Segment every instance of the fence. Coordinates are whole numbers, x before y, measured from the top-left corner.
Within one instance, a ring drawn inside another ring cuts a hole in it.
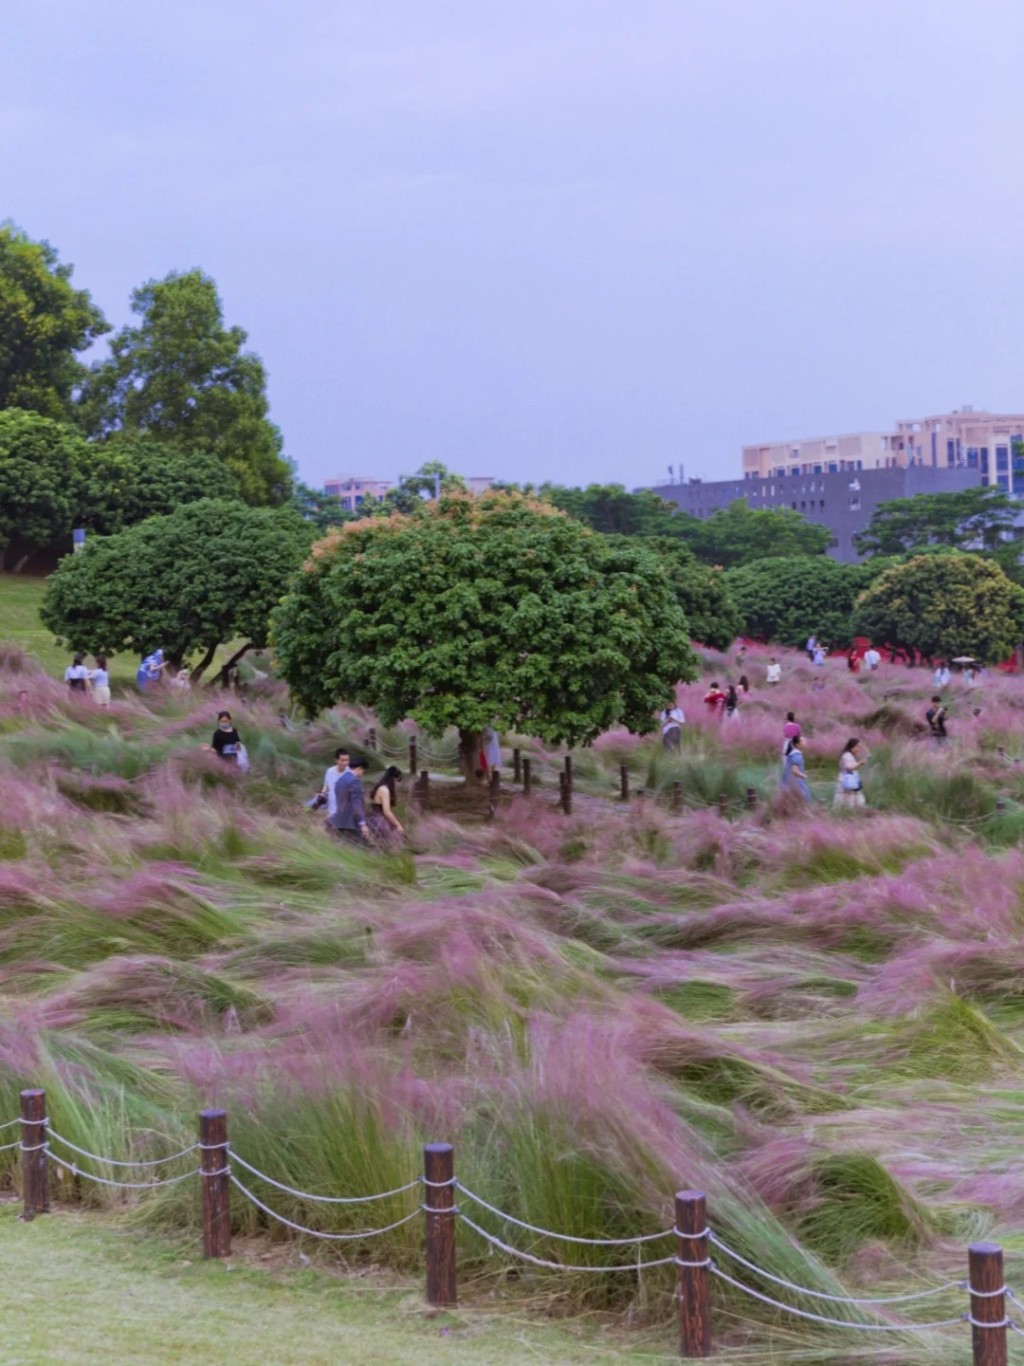
[[[437,1142],[423,1146],[423,1172],[395,1189],[363,1195],[329,1196],[300,1191],[255,1168],[229,1144],[226,1112],[207,1109],[200,1114],[198,1142],[163,1158],[126,1162],[94,1154],[65,1138],[50,1126],[43,1089],[22,1091],[20,1116],[0,1125],[0,1132],[21,1126],[21,1136],[0,1149],[21,1151],[24,1218],[30,1219],[49,1210],[49,1157],[74,1174],[107,1187],[139,1191],[177,1184],[198,1177],[201,1184],[203,1256],[222,1258],[231,1253],[230,1199],[232,1186],[264,1215],[299,1234],[334,1242],[354,1242],[381,1236],[424,1216],[426,1299],[433,1306],[454,1306],[458,1300],[456,1223],[504,1255],[551,1272],[639,1275],[646,1270],[672,1266],[677,1273],[680,1349],[683,1359],[703,1359],[713,1355],[712,1282],[716,1280],[771,1308],[821,1326],[855,1332],[917,1334],[970,1325],[975,1366],[1007,1366],[1008,1331],[1024,1337],[1024,1327],[1007,1315],[1007,1300],[1024,1311],[1024,1302],[1004,1282],[1002,1249],[984,1241],[968,1248],[968,1278],[894,1296],[858,1297],[828,1294],[794,1283],[751,1262],[720,1238],[708,1220],[704,1193],[689,1190],[676,1193],[672,1227],[630,1238],[590,1239],[539,1228],[489,1203],[455,1177],[453,1146]],[[416,1210],[381,1226],[356,1232],[333,1233],[306,1227],[275,1211],[236,1174],[236,1169],[288,1195],[314,1204],[344,1206],[377,1203],[421,1188],[424,1196]],[[511,1228],[572,1245],[633,1249],[636,1258],[607,1265],[581,1265],[544,1259],[517,1247],[483,1228],[458,1202],[456,1196]],[[880,1321],[891,1307],[953,1294],[968,1296],[968,1309],[953,1316],[924,1322]],[[79,1159],[117,1169],[165,1168],[199,1153],[197,1165],[177,1174],[141,1182],[114,1180],[82,1167]],[[798,1307],[748,1283],[750,1279],[822,1303],[822,1314]],[[666,1255],[645,1256],[646,1246],[675,1239]],[[858,1314],[857,1320],[837,1317],[840,1305]]]

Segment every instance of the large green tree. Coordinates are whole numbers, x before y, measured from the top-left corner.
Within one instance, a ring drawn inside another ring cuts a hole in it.
[[[821,555],[761,559],[727,571],[723,578],[742,618],[744,633],[753,638],[801,647],[812,633],[831,646],[842,648],[848,646],[854,634],[853,609],[857,598],[884,566],[884,561],[866,565],[845,565]]]
[[[616,723],[642,734],[652,728],[654,712],[676,680],[696,676],[688,626],[661,563],[642,543],[611,542],[545,504],[512,492],[494,491],[475,498],[455,491],[406,515],[352,522],[318,543],[288,597],[274,614],[273,641],[278,665],[297,699],[312,713],[341,699],[373,706],[386,725],[410,716],[431,735],[457,726],[464,766],[471,775],[485,726],[520,730],[554,743],[586,743]]]
[[[726,650],[743,630],[743,618],[731,596],[723,570],[703,564],[683,541],[666,536],[649,536],[639,542],[645,550],[657,555],[662,563],[678,603],[687,621],[692,640],[713,649]],[[608,539],[621,539],[627,545],[637,543],[625,537]]]
[[[148,436],[124,432],[103,443],[88,443],[78,464],[76,486],[76,523],[97,534],[113,534],[149,517],[171,513],[181,506],[207,498],[225,499],[238,498],[238,484],[232,471],[215,456],[202,452],[186,452]]]
[[[82,474],[88,455],[87,443],[74,431],[54,420],[18,408],[0,412],[0,569],[18,569],[26,556],[68,534],[76,523],[82,491]]]
[[[0,409],[20,408],[58,419],[67,417],[72,393],[85,371],[77,356],[110,327],[87,293],[71,285],[72,266],[60,262],[57,253],[47,242],[34,242],[10,224],[0,225]]]
[[[681,512],[672,504],[650,490],[630,492],[620,484],[599,485],[593,484],[581,489],[545,483],[539,491],[542,496],[569,515],[595,530],[607,534],[637,536],[694,535],[701,526],[699,520]]]
[[[983,548],[996,551],[1013,527],[1019,511],[1017,502],[999,488],[978,486],[958,492],[919,495],[879,503],[866,530],[855,537],[858,552],[867,555],[898,555],[915,552],[933,545],[966,549]]]
[[[1009,657],[1024,637],[1024,589],[1013,583],[995,563],[974,554],[948,553],[916,556],[883,572],[858,600],[853,617],[857,631],[875,640],[932,659],[968,655],[989,664]]]
[[[242,643],[225,668],[235,663],[250,649],[265,646],[271,610],[283,595],[311,542],[305,525],[290,511],[251,508],[237,501],[207,499],[192,503],[166,516],[154,517],[115,535],[93,539],[81,554],[65,557],[48,581],[40,614],[43,623],[72,650],[109,654],[127,651],[141,655],[161,646],[173,666],[200,654],[193,676],[200,677],[210,664],[219,645],[238,639]]]
[[[277,427],[269,420],[264,366],[258,356],[244,349],[248,335],[239,327],[225,327],[221,302],[214,281],[197,269],[148,283],[134,291],[131,304],[140,321],[117,332],[110,343],[110,358],[93,366],[81,393],[80,421],[91,436],[107,436],[115,432],[147,433],[184,451],[214,454],[232,471],[244,500],[252,504],[281,504],[289,498],[291,475]]]
[[[788,508],[754,509],[743,499],[737,499],[726,507],[718,510],[705,520],[696,520],[696,529],[687,532],[686,539],[696,554],[707,563],[729,568],[764,559],[803,556],[824,556],[832,537],[827,528],[810,521],[800,513]]]

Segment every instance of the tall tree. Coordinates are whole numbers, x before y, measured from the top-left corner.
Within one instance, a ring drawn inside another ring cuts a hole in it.
[[[60,263],[56,250],[46,242],[34,242],[11,224],[0,225],[0,409],[21,408],[58,420],[67,417],[72,393],[85,371],[77,356],[110,327],[86,291],[77,290],[71,285],[72,265]]]
[[[234,474],[243,498],[251,504],[282,504],[289,496],[292,475],[282,452],[281,432],[269,420],[264,366],[258,356],[244,348],[248,335],[239,327],[225,327],[221,302],[214,281],[197,269],[148,283],[133,292],[132,308],[141,321],[122,329],[112,338],[110,358],[93,366],[83,389],[80,404],[81,421],[91,436],[104,436],[119,431],[147,433],[183,450],[208,452],[220,458]]]
[[[692,640],[713,649],[726,650],[744,628],[743,618],[730,593],[725,574],[718,568],[707,565],[697,559],[685,542],[666,536],[649,536],[639,542],[644,550],[657,555],[663,566],[678,603],[686,618]],[[620,539],[626,544],[634,543],[627,537],[609,539]]]
[[[921,495],[882,502],[875,510],[867,528],[855,538],[858,551],[865,555],[896,555],[916,552],[933,545],[962,548],[995,550],[1001,548],[1005,537],[1013,529],[1019,509],[1017,502],[999,488],[978,486],[963,491]]]
[[[92,540],[81,554],[65,557],[47,583],[41,614],[42,623],[72,649],[110,655],[126,651],[141,655],[161,646],[174,666],[200,653],[193,677],[199,677],[209,666],[219,645],[238,639],[242,642],[227,666],[235,663],[250,649],[265,646],[270,614],[311,543],[307,528],[290,510],[249,508],[240,502],[209,499],[189,504],[166,516],[153,517],[120,533]]]
[[[858,600],[854,614],[855,629],[877,641],[932,659],[968,655],[988,664],[1008,658],[1024,637],[1024,589],[1011,582],[997,565],[977,555],[954,553],[919,555],[882,573]]]
[[[82,493],[82,471],[88,456],[88,446],[78,433],[51,419],[18,408],[0,412],[0,569],[20,569],[18,560],[72,532]]]
[[[742,619],[744,633],[756,639],[801,647],[812,632],[828,646],[848,647],[854,633],[853,611],[856,598],[888,563],[882,559],[865,565],[843,565],[825,556],[798,556],[757,560],[725,572],[724,579]]]
[[[521,730],[551,742],[586,743],[617,722],[641,734],[652,729],[655,710],[678,679],[696,676],[687,625],[660,561],[639,543],[609,542],[545,504],[514,493],[492,491],[476,498],[456,492],[424,505],[412,515],[365,519],[346,525],[317,545],[289,595],[274,615],[273,642],[279,667],[300,703],[313,712],[343,699],[373,706],[386,725],[410,715],[430,734],[458,727],[463,766],[472,775],[484,727]]]
[[[599,485],[593,484],[581,489],[545,483],[539,493],[554,505],[592,529],[603,533],[634,536],[673,535],[693,535],[701,526],[699,520],[679,511],[675,506],[650,490],[630,492],[620,484]]]
[[[206,498],[227,499],[239,497],[237,480],[231,470],[215,456],[202,452],[186,452],[145,434],[119,433],[107,441],[87,443],[77,467],[75,491],[75,522],[94,534],[113,534],[152,516],[169,514],[181,506]]]
[[[741,498],[718,510],[705,520],[694,519],[697,527],[685,537],[696,554],[707,563],[728,568],[764,559],[799,556],[824,556],[832,537],[828,529],[810,521],[800,513],[788,508],[753,509]]]

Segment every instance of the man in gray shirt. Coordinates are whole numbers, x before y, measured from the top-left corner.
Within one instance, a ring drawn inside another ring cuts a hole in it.
[[[366,840],[370,836],[366,816],[362,779],[367,765],[361,756],[354,756],[350,759],[348,768],[339,775],[333,787],[334,799],[334,811],[328,821],[339,836],[354,841]]]

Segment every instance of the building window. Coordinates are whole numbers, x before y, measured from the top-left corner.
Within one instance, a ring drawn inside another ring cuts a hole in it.
[[[1000,488],[1005,491],[1009,491],[1009,475],[997,475],[997,483]]]
[[[828,473],[837,473],[839,469],[837,462],[830,462],[828,466]]]
[[[1009,467],[1008,458],[1008,447],[1004,446],[996,446],[996,469],[999,473],[1007,471]]]
[[[974,469],[979,468],[979,453],[978,448],[968,447],[966,453],[968,467]]]
[[[821,464],[815,464],[813,468],[813,472],[815,475],[819,475],[823,472],[823,468]]]
[[[850,498],[849,503],[851,511],[859,511],[861,507],[861,501],[859,495],[855,495]]]
[[[952,467],[955,463],[956,448],[954,439],[948,439],[946,444],[947,448],[947,465]]]
[[[825,500],[821,499],[819,503],[819,508],[824,511],[825,505]]]

